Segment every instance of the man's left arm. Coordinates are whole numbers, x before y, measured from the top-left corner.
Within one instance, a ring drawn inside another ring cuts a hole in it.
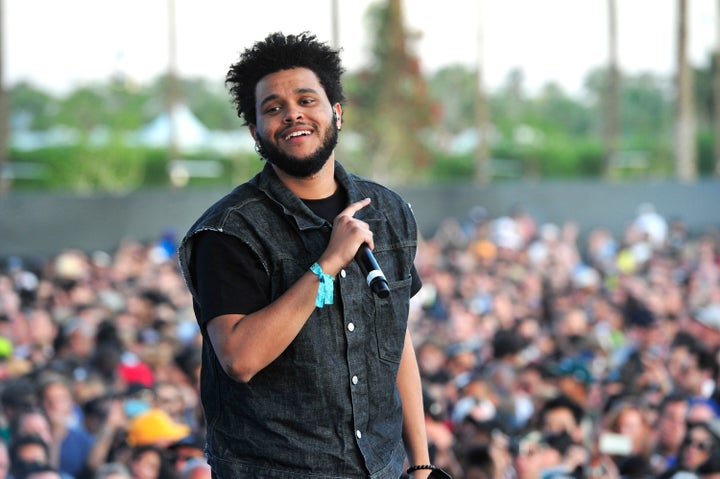
[[[421,379],[415,353],[409,331],[406,330],[404,346],[398,373],[397,382],[402,404],[403,416],[403,439],[405,447],[411,466],[430,463],[428,443],[425,425]],[[425,479],[430,474],[431,470],[418,470],[412,474],[413,479]]]

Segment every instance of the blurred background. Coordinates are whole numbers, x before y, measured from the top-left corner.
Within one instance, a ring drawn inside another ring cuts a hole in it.
[[[71,243],[78,223],[68,225],[68,214],[88,224],[82,229],[105,230],[109,237],[94,244],[86,237],[64,246],[108,246],[109,238],[127,232],[147,237],[144,222],[157,225],[158,221],[138,218],[157,210],[167,225],[184,230],[203,204],[253,175],[262,166],[252,148],[253,144],[229,102],[223,77],[239,52],[272,31],[291,33],[310,31],[343,50],[347,104],[338,157],[350,170],[395,186],[428,205],[416,209],[426,231],[434,230],[446,213],[462,215],[479,203],[492,213],[503,213],[517,203],[567,206],[568,194],[587,202],[576,206],[582,224],[589,209],[593,219],[621,227],[631,214],[616,214],[648,201],[676,216],[691,209],[690,225],[718,224],[718,212],[693,207],[720,201],[717,179],[720,174],[720,70],[716,67],[720,40],[720,2],[709,0],[612,0],[584,2],[569,0],[447,0],[441,3],[392,0],[325,0],[260,2],[167,0],[162,1],[4,0],[2,6],[0,129],[0,234],[7,238],[0,254],[7,254],[11,238],[21,250],[53,247],[27,244],[29,233],[54,220],[57,242]],[[573,213],[552,207],[531,212],[547,220],[560,220]],[[87,219],[107,219],[106,208],[127,216],[109,229]],[[560,182],[572,189],[548,193],[547,188]],[[619,201],[610,217],[608,199]]]
[[[110,477],[99,474],[107,467],[128,464],[127,454],[160,443],[159,459],[173,462],[178,474],[144,476],[158,479],[185,477],[190,458],[175,448],[196,444],[194,439],[164,436],[156,424],[158,409],[166,412],[169,432],[191,428],[201,446],[193,452],[202,464],[203,413],[198,396],[201,340],[191,298],[178,268],[177,245],[194,220],[210,205],[264,167],[253,150],[253,142],[237,117],[223,83],[227,70],[245,48],[272,32],[310,32],[342,49],[347,101],[336,157],[352,171],[390,185],[413,205],[421,235],[415,263],[424,285],[412,301],[408,322],[420,364],[431,460],[457,477],[549,478],[554,466],[576,465],[572,477],[675,477],[704,469],[720,474],[720,0],[0,0],[0,459],[7,439],[22,435],[20,410],[42,406],[56,432],[72,425],[74,436],[55,434],[45,442],[56,450],[72,443],[72,457],[51,458],[68,478]],[[45,398],[47,378],[57,374],[72,385],[72,401]],[[76,471],[78,434],[91,434],[84,471]],[[138,406],[152,407],[149,426],[138,420]],[[132,445],[126,439],[149,432],[147,444]]]

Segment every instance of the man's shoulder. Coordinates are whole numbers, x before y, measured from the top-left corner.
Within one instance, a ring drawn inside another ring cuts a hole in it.
[[[250,183],[243,183],[232,190],[232,191],[220,198],[202,213],[191,230],[198,226],[221,221],[232,211],[240,209],[249,204],[258,201],[261,197],[258,193],[258,189]]]
[[[404,201],[399,193],[390,187],[380,183],[378,181],[355,174],[349,174],[349,177],[360,192],[369,195],[383,196],[395,200]]]

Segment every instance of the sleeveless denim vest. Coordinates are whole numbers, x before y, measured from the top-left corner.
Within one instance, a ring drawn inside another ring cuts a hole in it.
[[[369,197],[373,201],[354,216],[370,224],[375,245],[374,254],[388,280],[391,292],[387,299],[377,298],[366,284],[358,265],[353,261],[336,276],[333,305],[316,308],[296,338],[278,358],[246,383],[234,382],[223,372],[204,329],[201,397],[206,417],[208,459],[217,478],[287,479],[299,478],[328,479],[353,478],[396,479],[400,477],[405,457],[401,436],[402,414],[396,379],[404,342],[411,291],[411,271],[417,247],[417,228],[411,208],[396,193],[374,182],[347,173],[339,163],[335,164],[335,178],[347,191],[350,203]],[[260,173],[209,208],[190,229],[180,247],[180,264],[189,290],[197,297],[191,270],[193,238],[200,231],[211,230],[233,235],[252,249],[271,279],[272,300],[278,298],[308,270],[327,247],[332,225],[317,216],[282,184],[268,163]]]

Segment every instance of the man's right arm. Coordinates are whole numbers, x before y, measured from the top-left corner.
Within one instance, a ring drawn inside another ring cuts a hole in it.
[[[207,332],[216,354],[225,372],[234,379],[241,382],[247,382],[258,372],[275,360],[292,342],[314,310],[320,279],[313,273],[308,271],[284,293],[274,301],[255,312],[248,314],[220,314],[207,322]],[[370,200],[364,200],[350,205],[335,219],[328,247],[317,261],[324,273],[334,276],[347,264],[352,261],[360,245],[365,241],[372,247],[372,235],[367,224],[353,217],[357,211],[368,204]]]

